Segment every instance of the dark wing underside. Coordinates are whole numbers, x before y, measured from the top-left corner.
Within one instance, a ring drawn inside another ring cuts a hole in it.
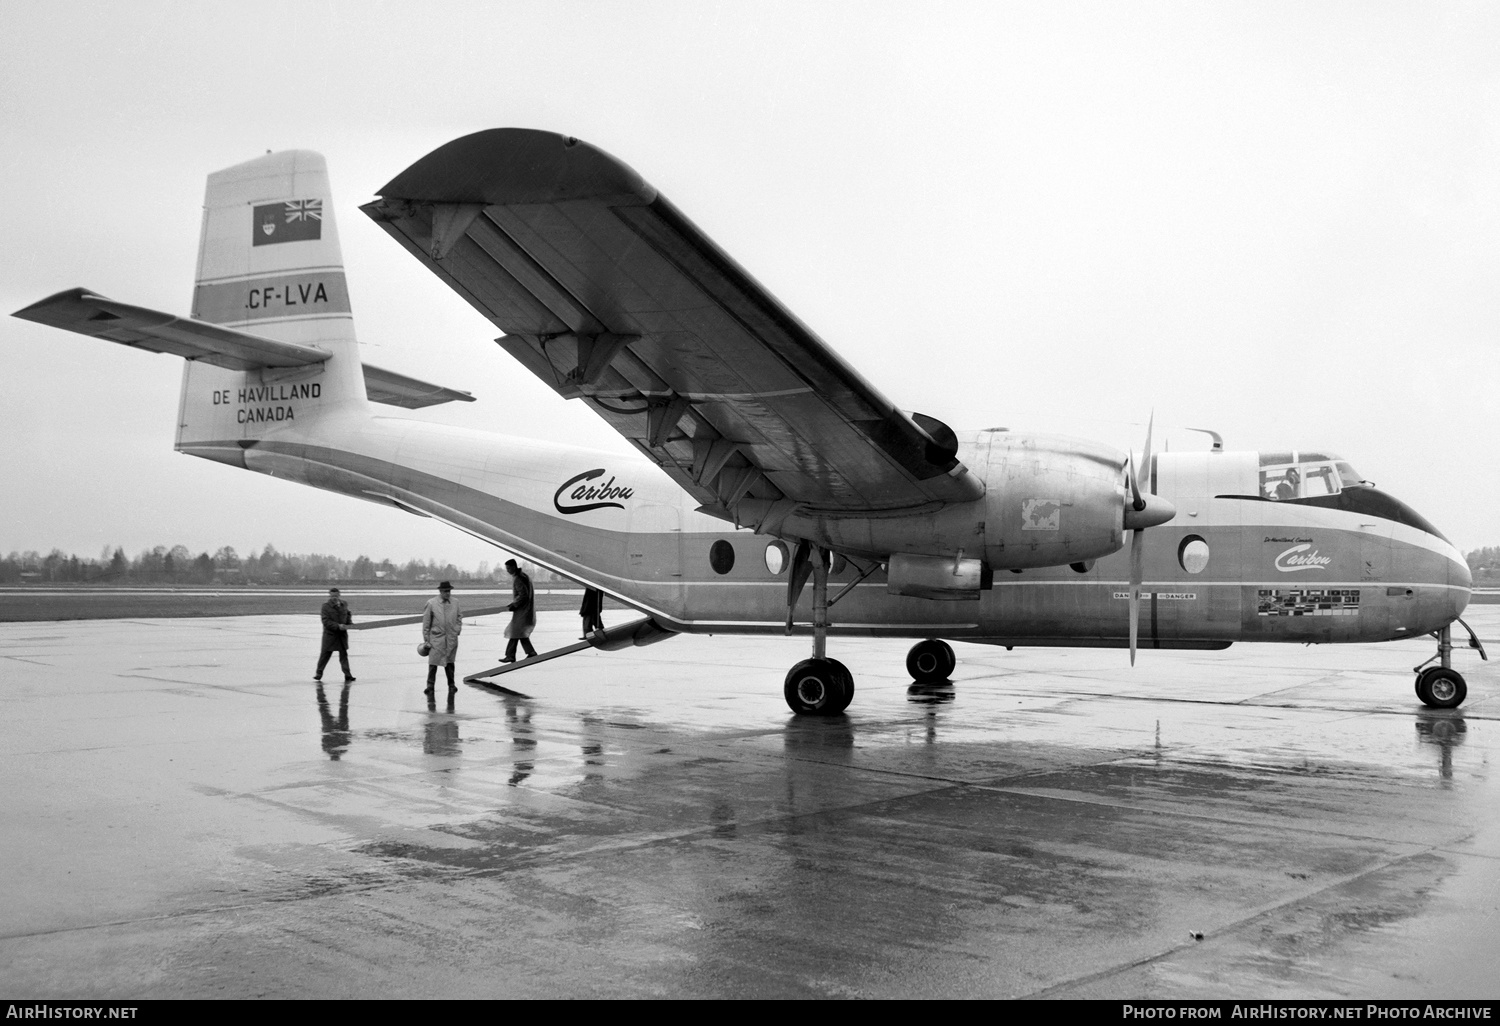
[[[435,150],[391,181],[364,211],[505,333],[498,343],[562,396],[582,399],[701,502],[708,512],[756,525],[796,509],[837,513],[906,509],[977,499],[984,486],[956,460],[953,433],[929,418],[912,418],[887,400],[630,168],[597,149],[562,135],[505,128],[464,137]]]

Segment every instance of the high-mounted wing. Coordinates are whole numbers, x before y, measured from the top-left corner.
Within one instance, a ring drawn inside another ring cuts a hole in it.
[[[498,343],[563,396],[582,399],[716,515],[761,526],[791,512],[844,514],[915,509],[978,499],[984,485],[956,459],[957,439],[940,421],[899,411],[633,170],[593,146],[559,134],[504,128],[470,135],[435,150],[392,180],[364,211],[505,333]]]
[[[319,347],[281,341],[205,322],[113,301],[82,288],[61,292],[16,312],[13,316],[154,352],[170,354],[233,370],[306,366],[329,360],[331,353]],[[474,402],[471,393],[445,388],[364,363],[363,372],[369,400],[410,409],[414,409],[454,401]]]

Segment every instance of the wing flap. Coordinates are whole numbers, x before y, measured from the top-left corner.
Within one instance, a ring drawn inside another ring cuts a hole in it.
[[[274,340],[201,321],[112,301],[80,287],[53,295],[15,313],[16,317],[150,351],[175,355],[234,370],[248,370],[257,368],[305,366],[326,361],[332,354],[318,347]]]

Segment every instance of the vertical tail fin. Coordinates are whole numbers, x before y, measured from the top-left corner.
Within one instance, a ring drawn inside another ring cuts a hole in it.
[[[240,372],[189,362],[184,371],[177,449],[243,466],[246,443],[275,435],[294,433],[325,412],[367,401],[325,162],[321,155],[304,150],[270,154],[211,174],[208,178],[192,316],[279,340],[317,346],[333,353],[327,362],[310,368],[269,368]]]

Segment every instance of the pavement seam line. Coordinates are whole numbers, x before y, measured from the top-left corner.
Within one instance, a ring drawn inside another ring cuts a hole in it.
[[[1169,957],[1183,951],[1195,949],[1210,939],[1244,927],[1267,915],[1399,864],[1441,850],[1438,846],[1427,846],[1420,850],[1392,858],[1350,874],[1325,885],[1290,898],[1260,906],[1240,918],[1203,933],[1201,940],[1196,938],[1189,943],[1179,943],[1157,953],[1139,958],[1126,963],[1021,995],[1028,999],[1056,996],[1054,992],[1095,982]]]

